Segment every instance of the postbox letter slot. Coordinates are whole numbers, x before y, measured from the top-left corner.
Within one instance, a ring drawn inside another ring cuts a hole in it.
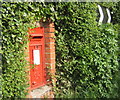
[[[41,36],[36,36],[32,37],[32,39],[39,39],[43,37]]]
[[[35,65],[39,65],[40,63],[40,50],[33,50],[33,55],[34,63]]]

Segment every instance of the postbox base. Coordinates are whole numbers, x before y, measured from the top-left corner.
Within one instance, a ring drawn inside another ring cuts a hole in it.
[[[31,91],[29,94],[29,98],[54,98],[54,94],[52,90],[52,87],[50,86],[45,85],[45,86],[32,90]]]

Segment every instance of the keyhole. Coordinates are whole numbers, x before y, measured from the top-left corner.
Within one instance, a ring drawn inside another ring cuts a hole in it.
[[[36,49],[38,49],[38,46],[36,46]]]

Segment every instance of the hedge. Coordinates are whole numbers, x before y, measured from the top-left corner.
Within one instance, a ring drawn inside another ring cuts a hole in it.
[[[104,24],[99,26],[97,21],[97,12],[96,14],[97,7],[97,3],[85,3],[70,2],[52,3],[44,2],[40,3],[32,2],[17,3],[3,2],[2,5],[2,32],[3,38],[2,36],[3,41],[2,48],[3,54],[2,65],[2,92],[3,98],[24,98],[27,94],[28,80],[26,76],[29,69],[25,69],[27,65],[28,67],[28,63],[25,59],[26,55],[24,55],[25,50],[27,42],[26,34],[27,36],[28,27],[32,28],[34,26],[33,22],[41,20],[39,19],[44,18],[45,21],[47,17],[50,18],[54,21],[56,30],[56,71],[57,69],[56,75],[57,81],[55,90],[56,92],[56,97],[62,97],[66,98],[70,97],[78,98],[76,97],[85,98],[103,98],[118,97],[117,91],[115,91],[118,87],[115,79],[113,79],[117,77],[116,73],[118,72],[118,46],[117,42],[118,38],[117,26],[115,22],[115,24]],[[112,3],[109,7],[111,7],[117,15],[115,5],[117,4]]]
[[[116,39],[118,35],[117,34],[117,30],[115,29],[114,28],[112,24],[106,24],[99,26],[98,26],[96,9],[97,10],[98,9],[96,3],[65,3],[61,3],[57,9],[58,9],[58,18],[56,18],[57,26],[56,30],[58,30],[56,38],[57,42],[57,58],[56,56],[57,62],[57,69],[58,79],[57,83],[58,91],[58,95],[56,95],[61,97],[78,98],[106,98],[115,97],[117,96],[115,92],[113,92],[117,87],[115,82],[114,81],[113,83],[116,72],[118,72],[118,67],[117,54],[118,48]]]

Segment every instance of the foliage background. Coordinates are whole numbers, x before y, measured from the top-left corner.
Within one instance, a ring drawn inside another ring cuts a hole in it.
[[[117,43],[117,31],[112,24],[110,25],[105,24],[100,26],[99,27],[97,21],[96,23],[97,18],[97,14],[96,12],[97,8],[96,3],[83,3],[79,4],[68,3],[64,4],[60,4],[58,13],[57,26],[60,26],[56,29],[58,30],[57,43],[57,71],[59,76],[60,74],[60,77],[58,77],[57,86],[60,90],[59,93],[63,93],[61,96],[61,94],[58,96],[65,97],[73,98],[75,97],[100,98],[106,97],[107,98],[119,96],[113,92],[117,87],[115,81],[114,83],[114,79],[118,70],[117,53],[116,51],[118,50]],[[108,7],[114,6],[113,2],[109,6],[106,4]],[[64,8],[65,10],[62,9]]]
[[[120,98],[120,76],[119,78],[120,74],[120,2],[118,2],[115,7],[114,12],[113,18],[114,24],[118,24],[117,28],[118,30],[118,48],[119,46],[118,53],[118,57],[119,67],[118,71],[119,70],[117,77],[116,81],[117,80],[118,80],[117,84],[118,82],[118,94]],[[116,10],[115,11],[115,9],[116,9]]]
[[[64,2],[58,3],[42,3],[30,2],[19,3],[2,2],[2,32],[3,38],[2,48],[3,52],[2,67],[3,72],[2,77],[2,88],[3,98],[12,97],[20,98],[24,98],[27,93],[26,88],[28,87],[27,71],[30,70],[25,68],[28,66],[28,62],[26,62],[24,53],[27,42],[26,34],[27,36],[28,27],[33,28],[34,26],[33,22],[38,21],[42,18],[47,19],[45,18],[50,18],[54,21],[56,30],[56,67],[57,71],[56,75],[57,81],[55,90],[56,92],[56,97],[61,97],[66,98],[70,97],[91,98],[99,98],[103,97],[108,98],[118,97],[119,90],[117,82],[119,79],[117,76],[119,71],[118,70],[118,29],[119,27],[117,23],[120,21],[119,16],[120,12],[119,3],[99,3],[102,5],[110,8],[113,12],[114,25],[112,24],[103,24],[99,26],[97,20],[97,16],[96,10],[98,9],[96,3],[82,3],[72,2],[62,3]]]

